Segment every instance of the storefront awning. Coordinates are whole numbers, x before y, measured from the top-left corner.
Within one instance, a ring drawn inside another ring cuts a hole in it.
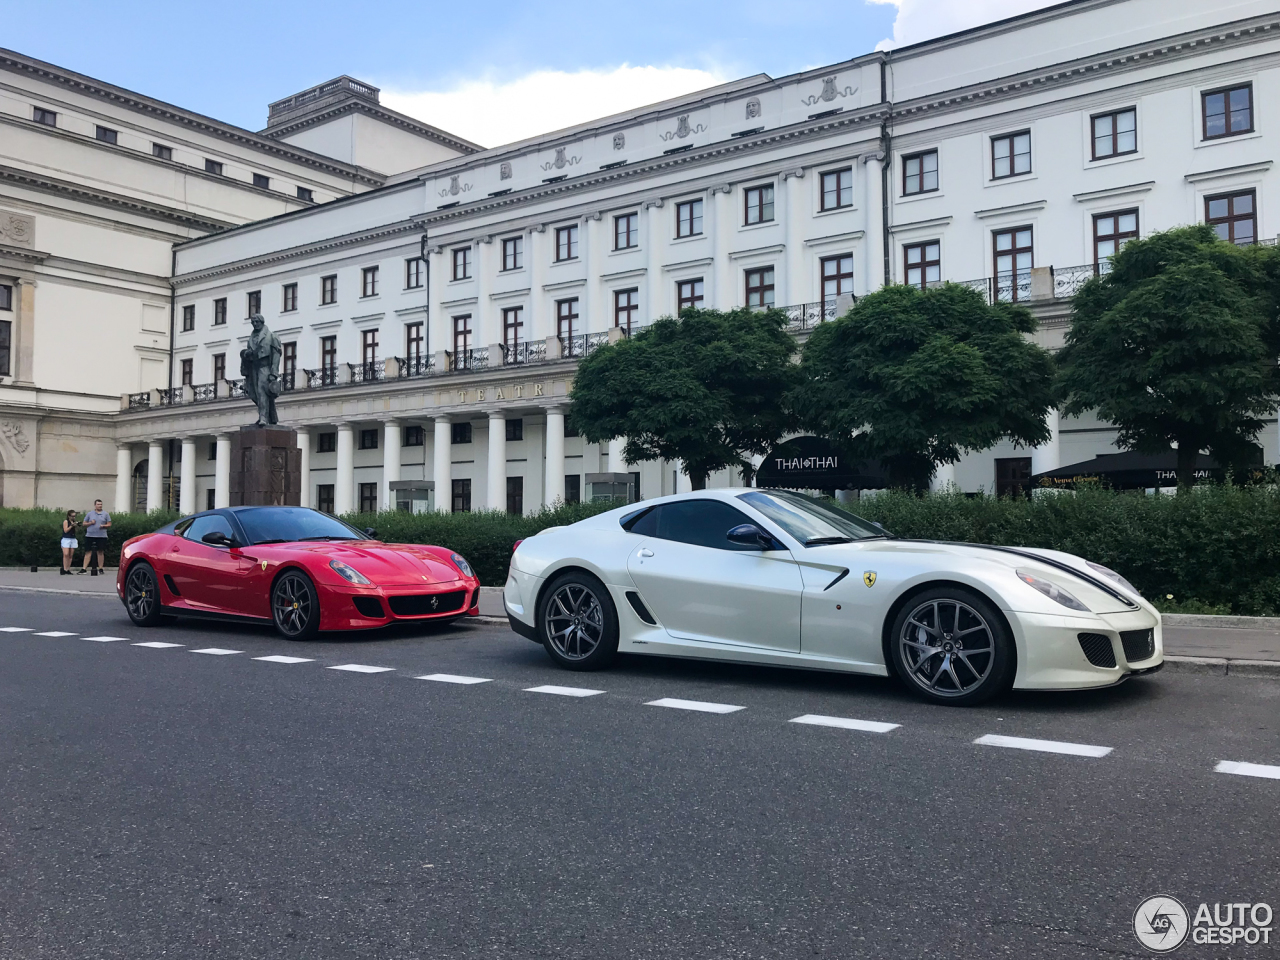
[[[852,460],[828,440],[814,436],[800,436],[780,444],[771,451],[756,472],[756,485],[762,487],[823,490],[882,489],[889,486],[887,475],[878,462]]]
[[[1034,475],[1031,479],[1032,488],[1056,488],[1073,489],[1078,484],[1104,485],[1116,489],[1148,489],[1176,485],[1177,451],[1170,450],[1159,454],[1146,454],[1133,451],[1099,455],[1090,460],[1079,462]],[[1226,473],[1212,457],[1201,453],[1196,459],[1195,482],[1221,481]]]

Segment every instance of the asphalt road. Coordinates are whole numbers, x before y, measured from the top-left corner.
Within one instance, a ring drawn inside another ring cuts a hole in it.
[[[0,606],[0,638],[0,958],[619,958],[1148,957],[1131,932],[1133,911],[1146,896],[1169,893],[1187,904],[1268,901],[1280,914],[1280,780],[1215,772],[1219,761],[1280,765],[1280,680],[1165,673],[1092,694],[1016,695],[975,710],[922,705],[885,680],[634,658],[594,675],[558,671],[537,646],[493,624],[339,637],[292,645],[266,630],[193,623],[142,631],[103,599],[2,594]],[[988,734],[1112,748],[1105,756],[1046,753],[974,743]],[[788,722],[805,714],[898,724],[886,733]],[[1182,947],[1175,956],[1275,956],[1272,946]],[[717,714],[648,705],[664,697],[744,708]],[[589,697],[527,692],[546,684],[605,691]],[[416,679],[437,673],[487,680],[468,684]],[[378,674],[328,668],[350,665],[393,668]],[[308,658],[296,664],[261,660],[265,656]]]

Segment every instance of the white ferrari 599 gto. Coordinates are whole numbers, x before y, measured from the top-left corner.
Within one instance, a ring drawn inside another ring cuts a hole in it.
[[[519,543],[513,554],[503,599],[513,630],[543,645],[557,663],[570,670],[606,667],[618,651],[896,676],[921,696],[940,703],[972,705],[1010,688],[1062,690],[1107,686],[1162,667],[1161,616],[1122,576],[1098,564],[1052,550],[898,539],[876,525],[804,495],[778,490],[737,488],[699,491],[628,505],[565,527],[551,528]]]

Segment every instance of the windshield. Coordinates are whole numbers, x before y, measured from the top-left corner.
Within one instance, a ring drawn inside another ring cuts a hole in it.
[[[336,518],[314,510],[298,507],[264,507],[236,512],[236,516],[251,544],[333,539],[338,540],[366,539],[364,535]]]
[[[790,535],[807,546],[815,546],[824,543],[838,543],[886,536],[886,532],[867,521],[802,494],[782,490],[756,491],[743,494],[738,498],[752,506],[780,526]]]

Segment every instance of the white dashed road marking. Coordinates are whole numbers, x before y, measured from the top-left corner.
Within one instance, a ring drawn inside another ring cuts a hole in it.
[[[726,714],[746,709],[742,706],[669,698],[664,698],[646,703],[646,705],[720,714]]]
[[[0,627],[0,632],[12,633],[31,632],[34,628],[19,627],[7,626],[5,627]]]
[[[202,649],[192,650],[191,652],[199,654],[218,655],[230,655],[242,653],[242,651],[220,648],[204,648]]]
[[[53,631],[44,632],[36,633],[35,636],[57,638],[61,637],[74,636],[79,635],[73,632]]]
[[[184,646],[183,644],[155,641],[148,642],[138,642],[131,645],[157,649],[162,649],[180,647]]]
[[[997,735],[986,735],[975,740],[975,744],[1026,750],[1100,758],[1110,754],[1113,748],[1085,744],[1013,737]]]
[[[127,642],[128,638],[108,636],[86,637],[85,639],[91,642]]]
[[[794,718],[790,722],[795,723],[855,730],[877,733],[886,733],[892,730],[899,728],[899,724],[830,716],[808,714]]]
[[[428,680],[447,683],[468,685],[492,682],[487,678],[480,678],[447,674],[432,674],[417,677],[414,679]]]
[[[326,669],[368,674],[373,674],[392,671],[396,668],[391,668],[358,664],[345,664],[343,665],[331,666]]]
[[[605,691],[583,688],[579,688],[550,685],[544,685],[531,688],[525,688],[525,692],[532,692],[574,697],[588,697],[605,693]]]
[[[304,658],[275,655],[260,657],[252,659],[268,662],[287,664],[294,664],[308,662],[313,662],[313,658]]]
[[[1256,764],[1246,762],[1220,761],[1215,768],[1216,772],[1273,779],[1280,779],[1280,766]]]

